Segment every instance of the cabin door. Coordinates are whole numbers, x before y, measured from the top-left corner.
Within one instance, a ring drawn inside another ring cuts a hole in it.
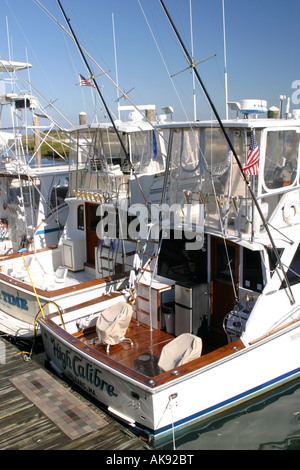
[[[87,260],[87,264],[95,266],[95,247],[97,247],[99,242],[96,232],[96,228],[100,218],[99,216],[96,216],[96,213],[98,206],[97,204],[86,203],[86,244]]]
[[[235,244],[226,241],[226,248],[223,239],[212,237],[211,250],[211,307],[210,324],[211,328],[219,332],[224,332],[223,327],[223,320],[225,316],[234,306],[236,302],[232,279],[233,278],[236,294],[238,291],[239,269],[239,247]],[[229,262],[231,269],[230,273]]]

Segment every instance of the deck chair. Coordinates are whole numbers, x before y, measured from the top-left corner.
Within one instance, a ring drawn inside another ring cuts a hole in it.
[[[42,289],[46,291],[50,291],[56,289],[57,289],[57,284],[64,284],[67,275],[68,269],[62,266],[60,266],[56,269],[55,273],[45,273],[43,277],[43,282]]]
[[[55,282],[58,283],[65,283],[65,280],[68,272],[68,268],[65,268],[64,266],[60,266],[56,269],[55,274]]]
[[[125,341],[130,342],[131,346],[133,344],[132,340],[125,337],[126,332],[128,328],[132,315],[133,311],[132,306],[125,302],[120,302],[104,310],[97,319],[96,328],[97,335],[102,344],[106,344],[106,352],[109,353],[110,345],[115,345]]]
[[[165,371],[168,371],[177,367],[183,364],[185,364],[201,356],[202,348],[202,342],[201,338],[189,333],[184,333],[176,338],[165,346],[163,348],[158,362],[158,366]]]
[[[22,260],[22,264],[19,264],[13,265],[13,269],[11,275],[17,279],[23,280],[26,276],[27,278],[27,270]],[[29,269],[32,263],[34,257],[30,256],[26,258],[25,257],[25,261],[28,269]]]

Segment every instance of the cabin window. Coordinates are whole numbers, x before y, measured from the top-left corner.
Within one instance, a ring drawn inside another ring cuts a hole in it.
[[[216,175],[221,174],[226,171],[227,167],[229,169],[230,157],[228,144],[222,131],[218,128],[210,128],[205,130],[205,138],[204,153],[203,157],[205,166],[207,167],[208,171]]]
[[[288,270],[286,274],[288,281],[291,286],[300,283],[300,245],[298,245],[298,248],[295,254]],[[284,280],[281,287],[282,288],[286,288],[286,284]]]
[[[80,156],[80,161],[89,161],[91,170],[96,171],[106,169],[108,165],[120,164],[121,166],[124,162],[125,156],[118,137],[115,132],[107,129],[90,133],[85,133],[80,135],[80,155],[78,155],[78,160]],[[126,150],[127,152],[127,143],[125,134],[120,134]]]
[[[79,205],[77,209],[77,226],[78,230],[84,230],[84,207],[83,205]]]
[[[151,169],[151,164],[154,162],[156,170],[164,170],[163,156],[163,152],[161,148],[161,143],[159,133],[152,130],[153,131],[131,133],[129,137],[130,143],[130,147],[131,161],[135,169],[141,172],[146,171],[150,167]]]
[[[195,172],[199,166],[200,144],[200,131],[196,129],[182,129],[180,130],[174,130],[172,138],[172,165],[173,171],[180,169],[180,171],[189,172]]]
[[[278,263],[278,261],[273,248],[267,248],[268,255],[269,259],[270,271],[271,276],[272,276]],[[277,251],[280,258],[283,252],[283,249],[277,249]]]
[[[11,186],[9,189],[9,203],[18,204],[19,198],[23,198],[24,207],[28,208],[31,207],[35,210],[38,204],[40,197],[40,183],[36,181],[35,186],[28,186],[28,185],[20,187],[15,187]]]
[[[296,179],[298,162],[299,140],[299,135],[294,131],[288,130],[286,131],[282,131],[268,132],[267,137],[267,143],[265,163],[264,174],[264,180],[267,189],[274,189],[288,186],[294,183]]]
[[[244,248],[243,253],[243,287],[250,290],[257,292],[261,292],[263,289],[263,278],[261,260],[261,255],[260,251],[252,251]]]
[[[18,109],[25,109],[25,108],[29,109],[31,104],[30,100],[27,98],[23,98],[15,100],[15,108]]]
[[[158,262],[158,275],[177,281],[187,280],[196,281],[200,283],[207,283],[207,258],[206,241],[201,249],[197,250],[186,250],[186,243],[190,243],[193,241],[186,238],[183,232],[171,230],[167,231],[169,235],[163,239],[162,246]]]
[[[50,197],[50,206],[51,208],[55,208],[63,204],[68,192],[68,184],[58,184],[57,186],[53,187]]]

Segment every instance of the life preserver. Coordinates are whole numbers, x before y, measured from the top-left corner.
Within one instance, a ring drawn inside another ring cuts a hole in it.
[[[298,202],[292,201],[288,201],[284,204],[283,211],[283,218],[286,224],[291,225],[295,224],[294,223],[299,221],[300,209],[300,205]]]

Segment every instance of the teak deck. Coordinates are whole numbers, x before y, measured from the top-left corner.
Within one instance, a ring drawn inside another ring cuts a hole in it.
[[[173,380],[177,377],[182,377],[191,372],[205,367],[217,361],[225,358],[236,353],[245,347],[241,340],[235,342],[221,347],[213,351],[203,355],[199,358],[176,368],[177,373],[175,376],[173,371],[164,372],[157,365],[162,348],[175,337],[161,330],[151,330],[145,325],[141,324],[137,324],[136,320],[132,320],[125,336],[133,340],[133,346],[125,342],[110,347],[109,353],[106,352],[106,347],[99,343],[95,327],[77,332],[73,336],[48,318],[40,320],[73,347],[89,355],[104,365],[124,374],[129,377],[151,388],[154,388],[167,383]]]

